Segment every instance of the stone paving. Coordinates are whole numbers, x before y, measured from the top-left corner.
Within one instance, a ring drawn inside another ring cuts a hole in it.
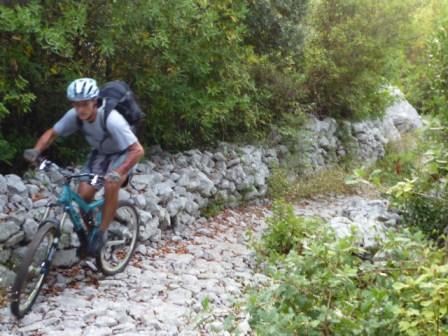
[[[18,322],[11,315],[7,307],[0,309],[0,335],[30,335],[34,336],[57,335],[82,336],[130,335],[192,335],[251,335],[247,313],[242,309],[238,309],[238,302],[244,301],[244,291],[249,286],[256,286],[270,281],[264,275],[256,272],[254,265],[254,254],[248,245],[249,232],[253,232],[256,238],[266,226],[265,220],[271,213],[268,203],[236,209],[227,209],[210,220],[201,219],[180,235],[165,231],[160,242],[149,245],[139,245],[134,258],[124,272],[115,276],[105,277],[93,271],[83,262],[69,269],[60,269],[51,274],[48,286],[39,297],[31,312]],[[319,216],[328,221],[343,216],[354,218],[367,227],[376,217],[383,221],[390,221],[385,200],[371,200],[358,196],[320,197],[303,201],[295,205],[295,213],[307,216]],[[227,323],[229,316],[233,318],[233,323]]]
[[[88,336],[117,335],[223,335],[230,334],[223,330],[223,321],[232,311],[233,304],[242,298],[244,286],[266,280],[262,274],[254,274],[250,266],[253,261],[253,256],[246,243],[248,230],[260,231],[264,225],[264,218],[270,213],[267,207],[253,206],[240,210],[227,210],[209,221],[201,220],[180,235],[166,231],[161,242],[148,245],[139,245],[134,259],[123,273],[108,278],[94,272],[83,262],[69,269],[60,269],[50,274],[48,287],[40,295],[31,312],[18,322],[11,315],[7,307],[0,309],[0,335],[29,335],[38,336],[51,335]],[[250,333],[247,318],[243,313],[235,322],[242,335]]]

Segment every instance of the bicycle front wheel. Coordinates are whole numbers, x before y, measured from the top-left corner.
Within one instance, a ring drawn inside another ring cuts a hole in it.
[[[107,275],[112,275],[123,271],[129,262],[132,256],[138,241],[140,220],[136,208],[130,203],[126,201],[120,201],[117,208],[113,221],[109,225],[107,232],[107,241],[101,252],[96,258],[96,262],[100,270]]]
[[[18,318],[22,318],[31,308],[35,301],[44,283],[45,279],[48,274],[52,258],[57,246],[56,240],[59,236],[56,222],[52,220],[45,220],[42,224],[29,246],[25,254],[23,261],[17,269],[17,274],[12,288],[10,309],[12,313]]]

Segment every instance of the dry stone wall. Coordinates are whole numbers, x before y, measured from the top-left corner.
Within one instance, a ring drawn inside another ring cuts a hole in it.
[[[143,225],[141,233],[141,240],[159,241],[162,230],[169,228],[181,232],[201,217],[201,210],[216,202],[234,205],[244,200],[249,201],[262,198],[266,195],[268,179],[271,167],[279,165],[288,153],[288,149],[280,143],[271,149],[247,145],[243,147],[222,142],[214,151],[201,151],[196,149],[176,154],[165,152],[155,145],[147,153],[149,159],[139,164],[131,185],[120,191],[120,198],[132,201],[138,208]],[[402,134],[422,125],[417,113],[404,98],[397,94],[398,100],[388,108],[383,119],[358,123],[345,122],[339,125],[334,119],[328,118],[324,120],[310,119],[297,141],[303,148],[303,158],[311,169],[316,170],[335,163],[350,152],[364,161],[371,162],[384,155],[385,145],[390,141],[399,139]],[[0,287],[8,287],[14,278],[13,268],[23,257],[28,242],[32,239],[48,204],[55,201],[55,197],[61,189],[62,176],[55,172],[47,173],[40,172],[22,178],[12,174],[0,176]],[[62,248],[56,256],[55,265],[70,266],[77,261],[76,252],[77,240],[69,224],[67,225],[61,240]]]

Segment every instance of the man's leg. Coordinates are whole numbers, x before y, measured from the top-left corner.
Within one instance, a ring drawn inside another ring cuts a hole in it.
[[[123,176],[119,181],[115,182],[109,181],[105,181],[104,186],[104,200],[105,200],[102,212],[102,221],[99,230],[94,230],[91,238],[89,247],[92,253],[99,253],[107,238],[105,233],[115,215],[118,202],[118,196],[121,185],[125,182],[127,176]],[[102,163],[103,171],[103,175],[106,175],[115,168],[122,164],[126,157],[126,154],[120,154],[113,156],[106,156]],[[107,168],[103,165],[107,164]]]
[[[97,190],[90,184],[86,182],[80,182],[78,189],[78,193],[87,203],[91,202],[94,198]],[[84,222],[89,232],[91,228],[88,223],[84,220],[85,218],[85,214],[81,211],[83,218]]]
[[[100,228],[104,233],[106,231],[110,223],[114,217],[118,202],[118,196],[121,185],[125,182],[127,176],[123,176],[119,182],[105,182],[105,203],[103,207],[102,220]]]
[[[88,233],[91,231],[92,227],[89,223],[86,215],[81,209],[81,216],[84,223],[87,229],[86,233],[80,232],[80,240],[81,246],[77,249],[77,254],[80,259],[84,259],[87,255],[87,250],[86,250],[88,242]],[[78,194],[87,202],[91,202],[95,196],[96,190],[93,186],[86,182],[81,181],[78,188]]]

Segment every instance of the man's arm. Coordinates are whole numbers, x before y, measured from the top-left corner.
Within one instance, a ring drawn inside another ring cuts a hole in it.
[[[52,127],[42,134],[42,135],[35,144],[34,149],[38,150],[41,153],[50,146],[53,141],[58,137],[58,135],[54,130]]]
[[[31,163],[33,163],[37,160],[39,156],[44,150],[50,146],[52,142],[56,139],[58,135],[57,134],[52,127],[43,133],[36,143],[34,147],[34,148],[25,150],[23,155],[25,159]]]
[[[131,145],[127,148],[127,155],[126,159],[123,164],[118,167],[114,170],[120,174],[122,176],[126,175],[133,166],[140,161],[140,160],[144,155],[144,150],[140,143],[137,140],[137,142]]]

